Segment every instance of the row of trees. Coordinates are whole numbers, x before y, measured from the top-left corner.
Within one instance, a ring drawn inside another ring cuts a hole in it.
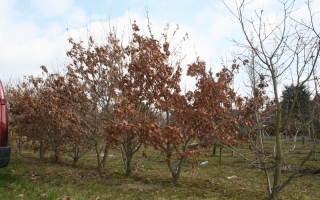
[[[195,90],[182,93],[180,86],[182,71],[180,53],[171,47],[165,32],[159,40],[154,37],[149,26],[149,36],[140,35],[138,24],[134,23],[132,27],[133,33],[128,45],[124,46],[112,31],[108,34],[106,44],[98,45],[91,36],[87,44],[69,39],[72,49],[66,53],[73,61],[60,72],[51,73],[47,71],[46,67],[42,66],[42,76],[36,77],[30,76],[21,84],[9,90],[10,109],[14,130],[21,137],[26,136],[40,152],[40,157],[44,157],[46,149],[53,149],[55,161],[58,161],[63,152],[73,158],[74,166],[84,154],[93,148],[97,156],[97,165],[100,172],[104,172],[109,149],[115,146],[121,147],[126,175],[132,175],[132,160],[135,153],[142,147],[152,146],[160,151],[164,156],[173,179],[173,183],[177,185],[183,163],[189,158],[193,164],[202,153],[186,147],[195,140],[200,141],[203,147],[211,147],[215,141],[221,141],[225,145],[234,146],[241,140],[246,140],[235,128],[240,118],[233,112],[235,107],[240,107],[243,100],[235,94],[231,86],[235,70],[239,65],[233,64],[231,70],[225,67],[215,75],[206,71],[206,64],[198,58],[195,62],[188,65],[187,76],[193,77],[196,81]]]
[[[194,165],[203,152],[187,147],[196,140],[202,148],[210,148],[217,144],[229,148],[265,173],[268,192],[271,199],[277,199],[280,191],[297,175],[298,171],[316,150],[318,144],[315,139],[309,148],[310,152],[300,164],[298,170],[291,174],[285,181],[281,183],[281,169],[284,155],[281,136],[288,133],[288,124],[296,124],[296,131],[307,124],[314,124],[319,122],[316,108],[307,107],[316,114],[310,115],[301,105],[308,101],[302,98],[311,97],[304,85],[315,75],[320,50],[317,45],[320,37],[314,26],[291,19],[293,6],[287,2],[280,2],[283,6],[283,19],[277,24],[264,23],[262,13],[256,13],[257,23],[252,18],[244,17],[246,1],[236,1],[237,9],[231,13],[238,19],[246,39],[245,43],[234,43],[250,52],[250,57],[243,54],[234,55],[235,59],[229,67],[225,66],[216,74],[206,68],[206,63],[199,58],[194,62],[187,65],[187,75],[195,80],[194,90],[181,92],[181,81],[184,60],[179,48],[171,44],[168,34],[169,26],[165,28],[160,38],[155,38],[149,23],[147,35],[142,35],[136,21],[132,25],[132,33],[128,41],[118,38],[115,30],[111,30],[106,34],[106,44],[97,44],[91,36],[86,43],[69,38],[69,43],[73,46],[66,54],[71,60],[70,64],[65,66],[61,72],[50,72],[42,65],[42,76],[37,77],[29,76],[20,84],[9,89],[7,93],[10,104],[10,116],[12,123],[12,129],[20,139],[27,137],[40,152],[40,157],[44,157],[47,149],[54,150],[53,158],[57,162],[63,153],[73,158],[74,164],[89,150],[94,149],[97,156],[97,168],[101,173],[105,170],[109,149],[116,146],[121,148],[123,161],[127,175],[131,175],[134,156],[142,147],[152,147],[162,154],[172,175],[173,183],[177,185],[183,164],[187,159]],[[241,98],[232,88],[233,79],[240,66],[245,67],[250,83],[250,95]],[[264,113],[269,107],[274,107],[273,133],[276,137],[274,150],[265,145],[263,137],[271,129],[266,124]],[[296,81],[279,96],[280,81],[289,71],[298,73],[292,75]],[[240,143],[245,144],[246,148],[254,153],[255,157],[249,157],[233,148]],[[272,85],[272,95],[265,90]],[[308,2],[311,20],[314,16]],[[295,29],[288,29],[289,23]],[[181,41],[187,40],[187,34]]]

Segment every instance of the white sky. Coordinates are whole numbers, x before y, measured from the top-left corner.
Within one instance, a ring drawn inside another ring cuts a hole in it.
[[[190,37],[184,46],[188,64],[195,61],[196,54],[206,62],[208,67],[212,67],[216,73],[221,67],[221,58],[231,60],[232,56],[229,51],[233,49],[233,45],[228,39],[242,40],[243,36],[238,24],[232,20],[232,16],[221,0],[95,0],[0,0],[0,78],[4,81],[30,75],[37,75],[41,73],[40,65],[46,65],[49,70],[59,68],[67,62],[66,52],[70,47],[67,41],[68,36],[85,39],[87,27],[90,27],[90,33],[96,37],[96,41],[101,40],[103,30],[110,18],[119,30],[127,30],[130,23],[129,19],[136,20],[141,29],[146,29],[146,7],[149,11],[149,17],[152,24],[152,29],[155,34],[160,33],[168,22],[172,31],[179,24],[181,37],[187,31]],[[256,9],[259,11],[263,9],[267,16],[275,16],[280,9],[275,5],[276,0],[259,0],[248,6],[248,12],[252,12]],[[296,12],[297,17],[305,18],[309,14],[302,9]],[[314,6],[320,8],[320,0],[314,0]],[[301,7],[305,1],[297,0],[297,7]],[[234,0],[226,0],[232,8]],[[182,84],[188,85],[188,80],[184,79]],[[240,81],[235,85],[235,89],[240,87]],[[175,39],[180,40],[179,36]]]

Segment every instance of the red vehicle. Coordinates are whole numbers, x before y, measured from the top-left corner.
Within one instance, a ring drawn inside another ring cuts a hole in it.
[[[1,80],[0,81],[0,168],[5,167],[8,165],[10,159],[11,149],[9,145],[8,147],[8,114],[6,101],[4,91]]]

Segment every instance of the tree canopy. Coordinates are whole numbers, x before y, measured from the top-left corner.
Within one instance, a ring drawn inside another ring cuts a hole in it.
[[[289,115],[290,112],[292,112],[291,118],[299,121],[304,122],[308,121],[311,117],[311,93],[305,85],[296,86],[292,84],[288,86],[285,86],[285,88],[282,93],[282,107],[283,111],[282,114],[285,115]],[[294,101],[295,97],[296,99],[294,104]],[[298,90],[297,95],[296,94],[296,90],[297,92]]]

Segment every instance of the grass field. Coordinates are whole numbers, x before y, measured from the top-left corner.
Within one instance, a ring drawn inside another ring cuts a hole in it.
[[[30,151],[26,151],[21,154],[13,154],[9,166],[5,168],[0,169],[0,200],[13,199],[50,199],[59,200],[116,199],[210,199],[263,199],[267,197],[266,184],[264,174],[260,171],[252,168],[242,159],[236,156],[232,156],[230,151],[224,149],[222,159],[222,166],[219,165],[219,156],[209,156],[199,159],[200,162],[208,160],[208,164],[202,166],[198,164],[193,168],[187,163],[183,166],[183,170],[178,187],[174,187],[171,181],[171,175],[163,158],[159,153],[151,149],[146,149],[150,159],[144,159],[138,151],[134,158],[134,171],[132,177],[127,177],[123,168],[121,153],[117,148],[110,151],[111,156],[107,162],[107,168],[105,173],[101,174],[97,173],[95,168],[96,164],[95,156],[89,153],[80,159],[78,168],[72,167],[72,160],[66,157],[62,157],[61,163],[54,163],[49,159],[38,160],[38,155]],[[288,186],[281,193],[281,199],[320,199],[320,175],[314,175],[312,176],[306,176],[292,180]],[[297,148],[293,153],[286,157],[285,162],[289,165],[300,159],[302,149]],[[313,167],[319,167],[320,161],[308,161],[306,166]],[[210,154],[209,149],[206,153]],[[227,179],[231,177],[235,178]]]

